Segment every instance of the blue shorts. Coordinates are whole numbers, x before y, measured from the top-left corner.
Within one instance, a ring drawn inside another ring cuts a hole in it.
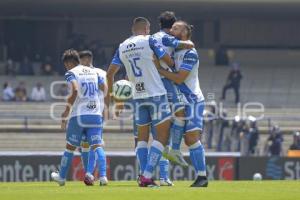
[[[185,133],[200,130],[198,131],[202,131],[203,127],[203,114],[205,105],[204,101],[200,101],[202,102],[196,102],[188,104],[185,105],[185,114],[186,120],[185,129]]]
[[[142,126],[144,125],[148,125],[152,123],[154,127],[163,122],[171,117],[171,112],[168,101],[166,95],[161,95],[163,96],[148,97],[150,98],[142,99],[135,99],[134,102],[135,115],[134,113],[136,125]]]
[[[82,139],[84,139],[89,142],[90,147],[91,145],[102,144],[102,136],[103,130],[102,117],[99,115],[84,115],[80,116],[76,116],[71,118],[68,123],[66,137],[67,143],[77,147],[80,146]]]
[[[184,100],[184,96],[180,91],[178,87],[170,80],[166,78],[162,78],[162,81],[167,92],[167,94],[168,100],[171,105],[172,112],[176,113],[178,111],[182,109],[184,109],[184,104],[185,104]]]

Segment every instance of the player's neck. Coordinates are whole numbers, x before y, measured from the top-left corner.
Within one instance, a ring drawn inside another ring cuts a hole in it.
[[[191,40],[187,37],[183,36],[181,38],[182,41],[186,41]]]
[[[143,31],[136,31],[134,34],[135,36],[142,35],[148,35]]]

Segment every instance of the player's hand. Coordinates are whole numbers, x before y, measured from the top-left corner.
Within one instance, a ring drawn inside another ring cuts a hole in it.
[[[68,121],[63,119],[61,123],[61,128],[64,132],[66,130],[67,122]]]
[[[191,49],[195,47],[194,43],[191,41],[189,41],[185,44],[186,48],[187,49]]]
[[[62,130],[66,130],[67,119],[69,114],[70,113],[66,110],[62,113],[61,118],[62,119],[61,126]]]
[[[159,69],[161,68],[158,58],[154,55],[153,56],[153,62],[158,70]]]

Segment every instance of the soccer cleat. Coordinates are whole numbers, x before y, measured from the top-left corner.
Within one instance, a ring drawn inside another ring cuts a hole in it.
[[[169,179],[160,179],[160,186],[174,186],[173,182]]]
[[[208,181],[206,176],[198,176],[194,182],[190,187],[208,187]]]
[[[84,181],[85,185],[89,186],[93,186],[94,182],[94,176],[92,174],[88,173],[87,172],[84,178]]]
[[[99,178],[100,184],[100,186],[106,186],[108,184],[108,180],[106,176],[102,177]]]
[[[147,178],[143,176],[140,176],[140,177],[139,181],[140,179],[139,186],[142,187],[154,187],[158,186],[154,181],[152,178]]]
[[[171,149],[170,151],[166,152],[166,154],[164,154],[164,157],[171,161],[171,162],[175,163],[184,167],[188,167],[188,164],[183,157],[183,154],[179,151],[181,150],[175,150]]]
[[[52,172],[51,175],[51,179],[59,184],[59,186],[64,186],[65,184],[65,179],[63,179],[59,176],[59,172]]]

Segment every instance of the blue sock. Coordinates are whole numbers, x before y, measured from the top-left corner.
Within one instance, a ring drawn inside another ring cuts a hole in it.
[[[206,176],[206,171],[205,154],[204,149],[200,141],[199,141],[194,144],[190,146],[189,145],[190,157],[191,161],[196,171],[198,176]]]
[[[95,157],[95,153],[93,149],[91,147],[88,153],[88,162],[87,171],[85,172],[92,174],[94,173],[95,163],[95,159],[96,161]]]
[[[138,160],[140,168],[140,174],[144,174],[143,173],[145,169],[147,164],[148,150],[148,143],[144,141],[138,141],[137,143],[136,152],[136,156]]]
[[[172,122],[171,131],[171,135],[172,149],[175,150],[179,150],[182,141],[184,129],[185,122],[184,121],[177,118],[176,117],[173,123]]]
[[[66,179],[66,178],[68,171],[73,159],[73,151],[67,150],[65,150],[63,155],[61,159],[61,161],[59,175],[62,179]]]
[[[147,163],[145,170],[143,174],[146,178],[151,178],[153,173],[153,172],[158,164],[162,156],[162,152],[164,149],[164,147],[159,141],[155,140],[152,143],[148,156]]]
[[[97,162],[98,163],[99,177],[103,177],[106,176],[106,156],[103,148],[101,147],[97,147],[95,151],[98,157]]]
[[[169,173],[168,175],[169,171],[169,161],[166,159],[162,157],[159,162],[160,170],[160,179],[168,179],[169,177]]]
[[[81,147],[81,158],[84,168],[85,172],[87,172],[88,168],[89,151],[89,148],[85,148]]]

